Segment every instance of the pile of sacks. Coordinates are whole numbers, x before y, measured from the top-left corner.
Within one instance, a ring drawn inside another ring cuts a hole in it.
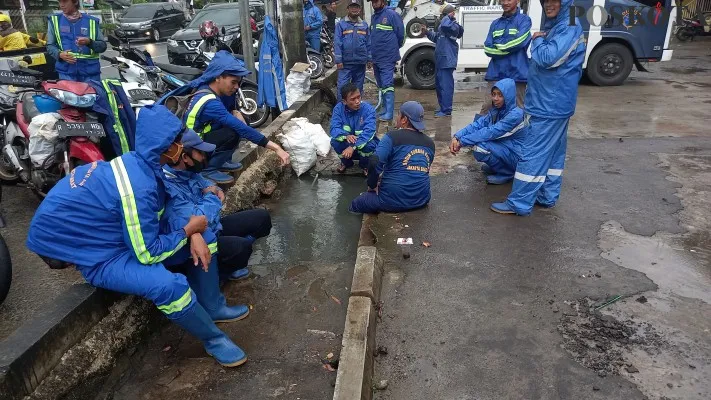
[[[277,136],[283,147],[290,155],[291,165],[298,177],[316,165],[318,156],[325,157],[329,154],[331,148],[330,139],[321,125],[309,123],[307,118],[294,118],[284,124],[282,133]]]

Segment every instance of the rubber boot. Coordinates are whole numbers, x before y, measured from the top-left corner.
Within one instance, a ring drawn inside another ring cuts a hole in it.
[[[221,291],[219,285],[219,274],[216,254],[213,256],[207,272],[197,266],[188,268],[185,274],[189,284],[196,296],[198,301],[211,317],[214,322],[229,322],[241,320],[249,315],[249,308],[245,305],[227,306],[226,300]]]
[[[394,91],[389,91],[384,93],[383,94],[383,100],[385,104],[385,111],[380,117],[380,121],[390,121],[393,119],[395,95]]]
[[[245,363],[247,359],[245,352],[239,347],[223,332],[214,323],[205,309],[199,303],[195,303],[185,314],[177,318],[171,320],[191,334],[199,339],[203,344],[207,353],[216,359],[219,364],[228,367],[235,367]]]
[[[246,267],[244,268],[238,269],[233,272],[229,275],[229,280],[234,280],[232,281],[240,280],[246,278],[250,275],[250,270]],[[254,243],[256,240],[256,238],[250,235],[248,235],[243,238],[248,241],[250,245]]]
[[[231,161],[234,151],[230,150],[228,151],[222,151],[216,152],[212,154],[209,160],[208,165],[211,169],[216,169],[230,171],[236,171],[242,168],[242,163],[235,163]]]

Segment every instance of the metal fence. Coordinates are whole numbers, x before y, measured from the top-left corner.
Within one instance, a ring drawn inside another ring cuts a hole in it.
[[[684,7],[682,12],[683,18],[689,18],[694,19],[700,14],[711,13],[711,0],[689,0],[687,1],[683,1],[682,3]]]
[[[29,10],[23,11],[18,9],[10,10],[0,10],[1,12],[10,16],[14,27],[19,30],[23,30],[31,36],[36,36],[43,37],[47,31],[47,16],[61,11],[57,10]],[[113,10],[85,10],[85,12],[100,19],[103,27],[106,24],[115,24],[123,11]]]

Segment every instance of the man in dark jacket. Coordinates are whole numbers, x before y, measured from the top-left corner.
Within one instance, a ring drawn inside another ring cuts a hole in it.
[[[331,1],[324,5],[324,13],[326,18],[325,23],[327,29],[332,36],[334,35],[335,31],[336,21],[335,23],[336,17],[336,8],[337,4],[335,1]]]
[[[447,4],[442,7],[441,12],[441,22],[436,33],[431,31],[426,32],[428,39],[436,43],[435,50],[436,80],[436,90],[439,106],[439,110],[435,112],[435,117],[450,116],[452,111],[452,103],[454,92],[454,72],[457,66],[458,58],[458,45],[457,40],[463,36],[464,30],[462,26],[457,23],[455,15],[456,9],[451,5]]]
[[[337,93],[340,95],[343,85],[351,82],[355,84],[362,94],[365,77],[366,64],[371,61],[370,56],[370,38],[368,24],[360,18],[361,6],[358,0],[349,0],[348,11],[348,15],[337,24],[334,41],[335,55],[335,61],[339,70],[337,89]]]

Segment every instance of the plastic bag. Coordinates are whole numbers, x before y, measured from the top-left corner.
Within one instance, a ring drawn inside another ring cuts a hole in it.
[[[309,134],[312,140],[317,156],[326,157],[330,151],[331,147],[330,138],[321,125],[310,123],[307,118],[300,117],[302,118],[293,118],[291,121]]]
[[[298,122],[293,120],[284,124],[283,133],[278,136],[284,149],[290,156],[290,163],[298,177],[310,169],[317,163],[317,155],[315,147],[309,132],[301,127]]]
[[[31,161],[35,167],[42,167],[47,162],[53,162],[56,144],[58,143],[58,133],[55,129],[55,124],[62,117],[57,113],[47,113],[35,116],[32,120],[28,128],[30,135],[28,148]]]
[[[310,74],[306,72],[302,72],[290,71],[290,72],[286,79],[286,90],[287,106],[290,106],[295,103],[310,90]]]

